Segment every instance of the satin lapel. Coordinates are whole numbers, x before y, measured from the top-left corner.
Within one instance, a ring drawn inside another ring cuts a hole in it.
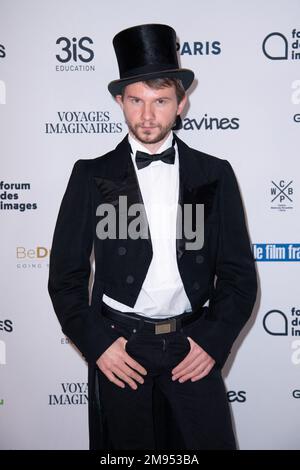
[[[186,250],[186,243],[191,241],[186,236],[184,229],[184,206],[188,204],[195,208],[196,204],[204,204],[204,221],[206,222],[210,217],[216,202],[216,197],[218,184],[217,180],[213,181],[209,181],[206,174],[202,160],[201,153],[197,152],[190,148],[176,136],[175,137],[178,148],[179,158],[179,190],[178,205],[179,205],[177,217],[177,229],[176,246],[177,258],[180,259]],[[181,211],[181,216],[178,212]]]
[[[177,257],[179,260],[182,256],[185,250],[185,246],[186,240],[184,236],[182,211],[184,196],[183,198],[184,190],[184,184],[182,178],[182,174],[180,170],[179,173],[179,188],[178,207],[177,218],[176,247],[176,251]]]
[[[109,203],[114,205],[118,217],[119,216],[120,210],[120,196],[124,197],[123,201],[126,200],[127,210],[134,204],[142,205],[144,209],[141,214],[142,222],[147,229],[148,234],[146,238],[150,245],[152,245],[151,240],[148,221],[143,200],[135,170],[130,154],[130,148],[127,137],[123,140],[112,153],[110,158],[104,170],[101,171],[101,175],[94,176],[94,180],[101,195],[101,200],[105,203]],[[127,224],[137,217],[139,217],[139,212],[134,215],[128,215],[127,220]]]
[[[105,165],[102,165],[98,175],[93,176],[101,196],[101,201],[115,205],[116,213],[119,214],[119,196],[126,196],[128,209],[133,204],[141,204],[144,208],[144,203],[133,164],[130,154],[130,148],[127,135],[106,160]],[[178,203],[180,206],[182,215],[185,204],[204,204],[205,222],[209,219],[215,205],[218,184],[217,180],[213,181],[209,181],[205,171],[205,166],[202,161],[203,157],[200,152],[196,152],[175,136],[179,155],[179,192]],[[184,217],[180,217],[177,213],[177,228],[176,247],[177,257],[180,259],[185,251],[186,243],[192,241],[186,238],[184,231]],[[151,237],[146,211],[144,209],[143,216],[145,225],[148,229],[147,240],[152,248]],[[128,224],[129,222],[137,216],[128,216]]]

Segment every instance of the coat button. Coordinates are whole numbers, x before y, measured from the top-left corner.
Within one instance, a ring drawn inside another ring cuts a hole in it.
[[[121,255],[125,255],[127,251],[125,247],[122,246],[118,248],[118,254]]]
[[[128,275],[126,279],[126,283],[131,284],[134,282],[134,277],[132,275]]]
[[[201,287],[200,286],[199,282],[195,281],[193,284],[193,289],[197,290]]]
[[[200,264],[203,263],[204,259],[203,255],[197,255],[196,258],[196,263]]]

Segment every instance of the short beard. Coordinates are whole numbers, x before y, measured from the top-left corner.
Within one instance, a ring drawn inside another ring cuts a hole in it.
[[[161,142],[169,133],[174,126],[174,125],[176,121],[177,114],[174,119],[166,126],[164,127],[160,125],[156,126],[160,129],[160,132],[157,137],[154,138],[150,140],[146,138],[148,137],[142,138],[138,133],[138,129],[142,126],[138,124],[133,127],[126,119],[126,123],[128,127],[128,128],[134,136],[138,141],[144,144],[155,144]]]

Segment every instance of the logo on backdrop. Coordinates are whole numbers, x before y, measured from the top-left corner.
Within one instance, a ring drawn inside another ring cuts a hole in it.
[[[73,345],[73,344],[69,338],[65,336],[61,338],[60,343],[63,344],[69,344]]]
[[[1,332],[10,333],[13,331],[13,324],[12,320],[6,319],[4,320],[0,320],[0,330]]]
[[[293,209],[293,202],[292,198],[294,190],[292,185],[293,181],[289,181],[281,180],[277,182],[272,180],[271,183],[272,185],[270,189],[271,197],[271,209],[275,209],[284,212],[289,209]]]
[[[227,394],[227,398],[230,403],[236,402],[241,403],[245,403],[247,399],[246,395],[246,391],[228,391]]]
[[[0,210],[14,211],[18,211],[23,212],[27,210],[33,210],[37,209],[37,202],[22,202],[25,197],[31,189],[31,184],[22,182],[14,183],[9,183],[4,181],[0,181]]]
[[[293,81],[291,86],[292,90],[291,101],[293,105],[300,105],[300,79],[298,79]],[[293,117],[293,121],[296,123],[300,123],[300,113],[296,113]]]
[[[13,321],[6,318],[5,320],[0,320],[0,330],[2,333],[12,333],[13,329]],[[6,363],[6,344],[4,340],[0,340],[0,365],[5,365]]]
[[[182,125],[184,130],[201,131],[201,130],[205,131],[216,130],[234,130],[239,129],[240,125],[239,122],[239,118],[235,117],[231,118],[223,117],[209,117],[206,112],[202,117],[196,118],[187,118],[187,117],[182,120]]]
[[[91,62],[94,60],[93,41],[89,36],[85,36],[80,38],[74,37],[70,38],[64,37],[59,37],[56,41],[58,48],[58,53],[56,54],[56,58],[59,63],[55,68],[56,71],[72,72],[91,71],[95,71],[95,66]]]
[[[29,249],[22,246],[16,246],[16,253],[17,263],[16,267],[19,269],[34,269],[49,268],[49,261],[50,249],[42,246],[38,246],[34,248]]]
[[[198,55],[202,56],[213,55],[219,55],[221,52],[221,43],[218,41],[204,41],[202,42],[196,41],[194,42],[184,42],[181,44],[177,41],[177,50],[180,55]]]
[[[0,80],[0,104],[6,104],[6,86],[4,81],[2,80]]]
[[[98,134],[117,133],[121,133],[123,129],[121,124],[123,123],[112,121],[109,111],[57,111],[57,121],[45,123],[45,134]]]
[[[296,30],[295,28],[286,36],[280,32],[273,32],[267,35],[264,39],[262,45],[262,49],[264,54],[268,59],[273,60],[300,60],[300,30]]]
[[[293,390],[292,394],[293,398],[297,398],[296,399],[300,398],[300,390],[298,389],[294,389],[296,390]]]
[[[253,245],[253,254],[256,261],[267,262],[276,262],[274,261],[283,262],[293,262],[300,261],[300,243],[257,243]]]
[[[300,336],[300,310],[295,307],[292,307],[288,314],[278,309],[271,310],[266,313],[263,318],[262,324],[265,331],[271,336],[298,337]],[[295,365],[300,365],[300,340],[299,339],[292,341],[291,348],[293,351],[291,355],[291,362]]]
[[[61,383],[61,389],[59,393],[55,394],[50,394],[48,404],[51,405],[86,405],[88,402],[88,384],[83,382],[84,383],[78,383],[73,382],[69,383]]]
[[[0,340],[0,365],[6,365],[6,344],[4,340]]]
[[[296,309],[295,307],[292,307],[289,316],[284,313],[280,310],[271,310],[264,315],[263,320],[263,326],[266,332],[271,335],[278,336],[300,336],[300,309]]]
[[[5,320],[0,320],[0,332],[5,333],[11,333],[13,330],[13,324],[12,320],[8,319],[3,319]],[[0,340],[0,365],[6,365],[6,343],[4,340]]]
[[[5,46],[1,44],[0,45],[0,59],[3,58],[5,58],[6,57]]]

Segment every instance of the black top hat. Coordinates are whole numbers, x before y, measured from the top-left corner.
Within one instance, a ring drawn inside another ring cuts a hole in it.
[[[129,84],[150,79],[161,78],[177,78],[181,80],[186,91],[194,80],[194,74],[191,70],[179,68],[178,59],[176,49],[176,34],[173,28],[167,25],[157,24],[147,24],[131,27],[120,32],[113,38],[113,45],[116,53],[119,69],[120,79],[110,82],[108,86],[110,93],[114,96],[121,94],[123,87]]]

